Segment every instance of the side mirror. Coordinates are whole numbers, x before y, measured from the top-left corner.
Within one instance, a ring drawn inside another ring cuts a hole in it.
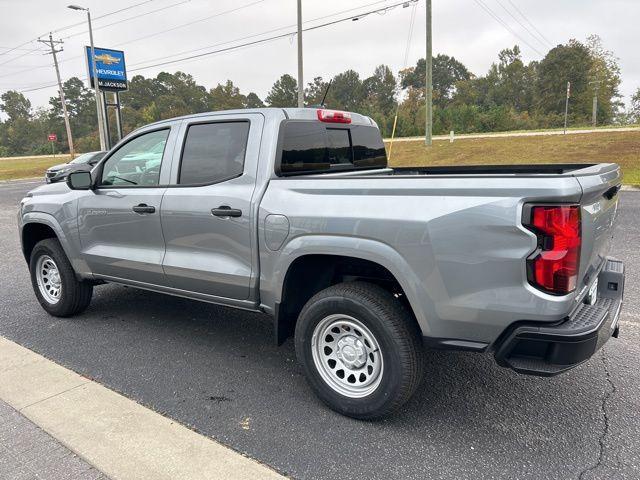
[[[91,189],[92,185],[92,180],[90,172],[79,171],[77,172],[73,172],[68,175],[66,179],[67,186],[72,190],[87,190]]]

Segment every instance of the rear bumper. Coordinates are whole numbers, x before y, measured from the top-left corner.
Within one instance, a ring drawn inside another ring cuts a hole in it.
[[[508,329],[502,336],[495,350],[496,361],[502,366],[510,368],[520,373],[543,376],[551,376],[561,373],[586,361],[612,336],[617,337],[619,332],[618,321],[623,299],[625,273],[623,262],[609,257],[598,277],[598,299],[594,305],[580,304],[569,317],[559,323],[553,325],[530,322],[519,322]]]

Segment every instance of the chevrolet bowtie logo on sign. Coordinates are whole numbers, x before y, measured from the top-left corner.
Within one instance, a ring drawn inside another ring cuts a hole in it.
[[[124,53],[123,51],[94,47],[94,51],[95,71],[100,89],[114,91],[127,90],[127,80]],[[94,66],[91,60],[91,47],[85,47],[88,71],[88,75],[92,87],[94,84]]]
[[[106,65],[111,65],[120,63],[120,59],[116,57],[112,56],[108,54],[104,54],[100,55],[96,55],[94,58],[98,61],[103,63]]]

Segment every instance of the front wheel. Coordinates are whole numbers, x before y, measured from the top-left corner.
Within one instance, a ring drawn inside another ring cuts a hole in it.
[[[320,292],[310,299],[301,312],[296,327],[295,341],[297,357],[313,390],[329,407],[347,416],[364,419],[378,418],[392,412],[406,402],[418,387],[422,375],[423,353],[419,329],[413,317],[393,295],[379,286],[362,282],[352,282],[335,285]]]
[[[33,289],[39,302],[46,312],[54,316],[65,317],[77,314],[85,310],[90,303],[93,291],[92,285],[85,281],[78,280],[68,259],[58,240],[50,238],[38,242],[31,253],[30,262],[30,270]]]

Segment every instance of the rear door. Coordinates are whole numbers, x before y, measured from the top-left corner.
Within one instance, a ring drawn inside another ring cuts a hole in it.
[[[257,164],[263,125],[263,116],[259,114],[247,114],[242,116],[214,115],[186,121],[182,128],[183,141],[174,161],[172,184],[164,196],[161,216],[166,248],[163,265],[169,286],[178,289],[232,300],[245,300],[249,298],[254,261],[255,213],[252,209],[252,198],[255,190]]]
[[[93,173],[98,176],[96,189],[87,191],[78,201],[78,225],[83,258],[93,273],[111,278],[158,285],[166,283],[162,265],[165,247],[160,220],[160,211],[162,199],[169,178],[171,152],[178,133],[179,121],[142,131],[118,147]]]

